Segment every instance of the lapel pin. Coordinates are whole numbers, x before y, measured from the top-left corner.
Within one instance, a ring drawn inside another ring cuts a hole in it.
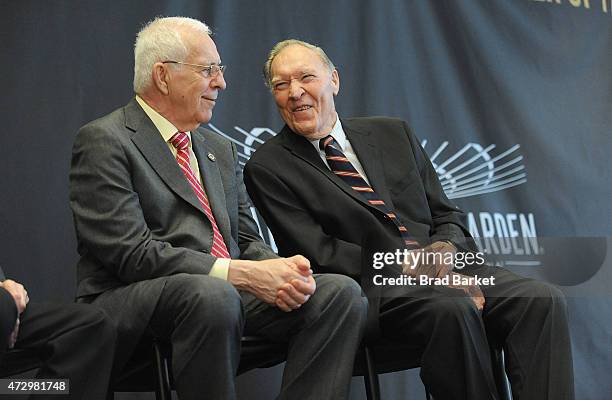
[[[207,157],[208,157],[210,161],[214,162],[216,159],[216,157],[214,156],[215,155],[209,152],[207,155]]]

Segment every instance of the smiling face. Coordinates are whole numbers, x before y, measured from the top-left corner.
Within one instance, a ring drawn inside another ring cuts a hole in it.
[[[205,77],[199,68],[185,65],[163,64],[167,71],[168,76],[167,85],[168,106],[164,116],[182,131],[192,131],[202,123],[209,123],[220,90],[225,89],[226,85],[222,72],[214,77]],[[188,50],[188,54],[185,60],[178,60],[186,63],[203,65],[220,64],[221,60],[214,43],[210,36],[201,32],[192,31],[183,32],[183,40]]]
[[[272,92],[277,106],[282,118],[292,131],[310,140],[319,139],[330,133],[336,121],[336,115],[334,97],[339,92],[339,78],[336,70],[331,70],[314,50],[296,44],[287,46],[276,55],[271,65],[271,82]]]

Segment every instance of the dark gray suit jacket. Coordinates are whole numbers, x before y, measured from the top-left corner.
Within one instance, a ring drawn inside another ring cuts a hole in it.
[[[178,273],[208,274],[216,258],[209,254],[213,235],[211,225],[191,187],[182,173],[174,157],[154,125],[136,101],[132,100],[126,106],[82,127],[75,140],[70,173],[70,203],[73,213],[80,257],[77,268],[77,298],[87,302],[95,301],[119,322],[120,339],[127,336],[139,338],[147,325],[164,285],[164,277]],[[192,133],[193,148],[198,160],[201,175],[215,218],[232,258],[263,259],[277,257],[271,249],[261,241],[256,224],[252,218],[235,147],[227,140],[208,130],[200,128]]]
[[[371,231],[388,238],[388,243],[395,243],[395,248],[403,248],[403,243],[396,226],[385,214],[369,203],[326,166],[312,144],[285,126],[279,134],[262,145],[255,153],[245,167],[245,183],[253,201],[273,233],[281,255],[300,253],[309,259],[316,273],[340,273],[358,279],[361,273],[361,247],[364,234]],[[341,121],[346,135],[355,151],[373,188],[403,223],[411,234],[424,245],[437,240],[450,240],[463,247],[470,235],[463,221],[464,214],[445,196],[435,171],[418,141],[405,122],[397,119],[381,117],[345,119]]]

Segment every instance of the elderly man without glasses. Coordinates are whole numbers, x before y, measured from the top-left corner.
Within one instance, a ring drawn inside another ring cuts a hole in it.
[[[381,295],[372,298],[371,307],[378,307],[382,337],[418,345],[422,348],[421,378],[436,400],[455,399],[476,400],[497,398],[490,362],[489,343],[503,346],[514,399],[556,400],[573,398],[572,364],[565,304],[561,293],[553,286],[520,277],[508,271],[484,264],[453,268],[464,262],[468,253],[455,251],[470,249],[473,242],[463,222],[463,213],[445,196],[432,165],[407,124],[400,120],[381,117],[341,119],[336,113],[334,99],[341,87],[338,71],[322,49],[302,41],[288,40],[279,43],[272,49],[264,68],[264,74],[285,125],[281,132],[258,149],[244,168],[245,182],[251,197],[273,232],[281,254],[301,253],[308,258],[315,273],[339,273],[361,280],[361,249],[364,232],[372,230],[392,248],[414,254],[404,264],[404,275],[390,276],[400,282],[423,277],[434,284],[409,284],[381,287]],[[489,285],[476,285],[475,275],[488,278]]]

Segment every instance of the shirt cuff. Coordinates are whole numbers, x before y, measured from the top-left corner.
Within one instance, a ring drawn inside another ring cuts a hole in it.
[[[208,275],[211,276],[226,280],[228,279],[228,272],[231,259],[221,258],[217,258],[212,267]]]

